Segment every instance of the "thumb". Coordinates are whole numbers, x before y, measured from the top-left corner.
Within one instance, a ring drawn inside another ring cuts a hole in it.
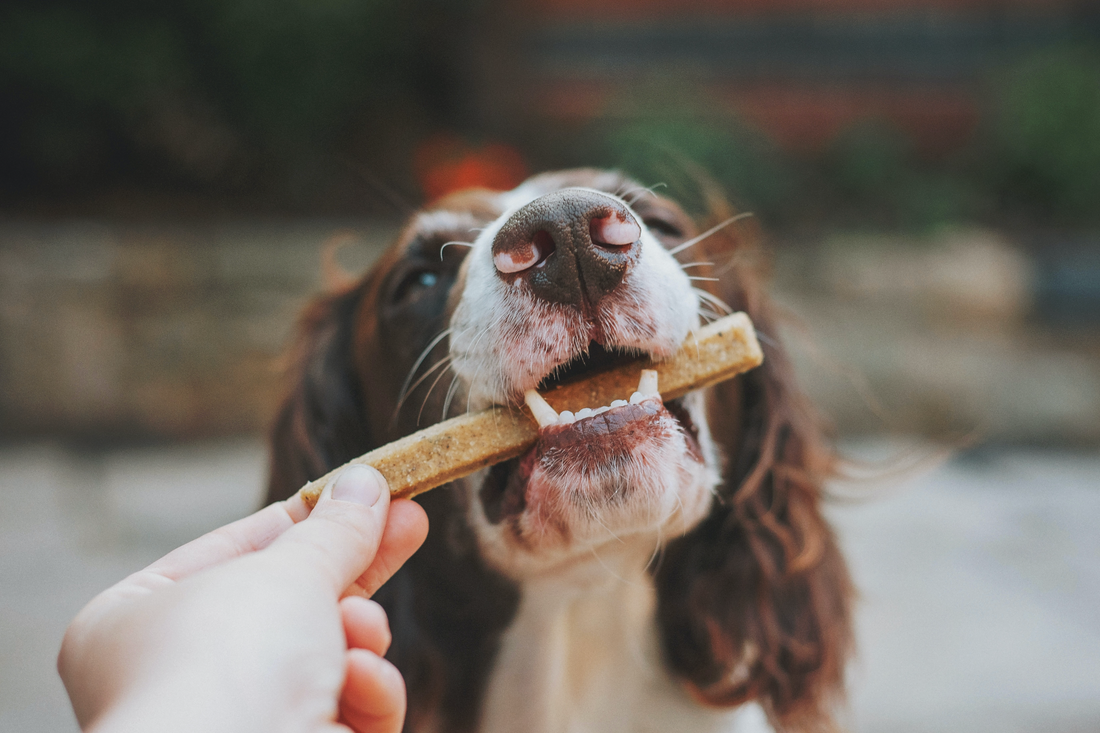
[[[305,573],[323,578],[338,596],[370,566],[378,550],[390,506],[390,495],[386,481],[375,468],[362,464],[354,464],[347,467],[324,488],[317,504],[308,517],[286,531],[264,551],[285,568],[299,568]]]

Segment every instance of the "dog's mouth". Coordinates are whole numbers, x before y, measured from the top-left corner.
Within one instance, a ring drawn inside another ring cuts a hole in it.
[[[593,340],[584,352],[555,368],[538,383],[537,391],[545,392],[554,387],[582,379],[590,374],[626,364],[645,354],[637,349],[632,350],[615,347],[606,347]]]
[[[563,503],[583,503],[589,508],[609,500],[628,501],[633,488],[628,477],[646,469],[648,463],[671,460],[667,453],[675,450],[677,457],[703,463],[697,429],[682,398],[664,402],[660,396],[657,371],[641,370],[637,388],[628,399],[613,400],[610,404],[588,406],[576,411],[557,411],[539,394],[553,387],[637,359],[638,352],[606,348],[593,344],[587,353],[559,366],[539,383],[539,389],[525,392],[525,401],[539,424],[538,442],[527,454],[492,467],[479,491],[487,519],[494,524],[522,514],[532,503],[539,503],[539,515],[545,514],[545,505],[559,508]]]

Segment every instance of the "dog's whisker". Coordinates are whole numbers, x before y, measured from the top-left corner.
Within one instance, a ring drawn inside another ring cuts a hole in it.
[[[699,307],[713,313],[719,317],[731,314],[733,311],[721,303],[715,303],[709,300],[701,299],[699,305]]]
[[[629,182],[625,182],[613,191],[613,195],[624,198],[634,192],[645,190],[645,187],[640,185],[636,186],[629,185]]]
[[[431,341],[418,357],[405,380],[399,393],[398,410],[405,398],[410,387],[409,386],[419,368],[434,348],[445,338],[453,333],[454,328],[446,328],[437,335]]]
[[[423,401],[417,416],[416,425],[419,426],[423,412],[432,393],[442,377],[447,373],[448,369],[441,369],[438,375],[429,388]]]
[[[594,512],[587,511],[588,516],[601,526],[613,538],[621,544],[625,544],[625,541],[612,531]]]
[[[446,419],[448,414],[452,399],[454,396],[459,385],[459,375],[455,373],[449,386],[446,395],[441,416],[441,420]]]
[[[705,319],[706,323],[710,323],[722,317],[718,314],[708,309],[701,308],[698,310],[698,314]]]
[[[660,568],[663,563],[666,548],[662,538],[662,532],[658,528],[658,533],[657,544],[646,567],[651,574],[655,574]]]
[[[713,277],[695,276],[689,276],[688,279],[694,281],[698,281],[719,282],[721,279]]]
[[[641,197],[647,193],[651,195],[655,195],[654,189],[661,187],[667,188],[667,183],[660,182],[648,187],[632,187],[619,194],[620,198],[627,200],[628,205],[633,206]],[[625,198],[635,192],[638,193],[629,200]]]
[[[474,354],[482,339],[488,335],[489,331],[485,330],[480,332],[475,338],[473,342],[465,350],[463,356],[467,358],[472,354]],[[471,401],[474,391],[472,382],[468,387],[467,394],[467,400],[466,413],[468,414],[471,410]],[[475,376],[471,378],[476,378],[476,374]]]
[[[713,293],[702,288],[693,286],[693,289],[699,297],[706,299],[717,304],[722,305],[725,309],[729,309],[729,306],[723,300]]]
[[[765,344],[774,348],[778,348],[780,346],[779,341],[775,339],[762,332],[757,328],[756,333],[758,340]]]
[[[743,213],[730,217],[699,235],[681,244],[669,251],[670,255],[675,255],[684,250],[700,242],[716,233],[727,226],[737,221],[754,216],[753,212],[743,212]]]
[[[700,347],[698,342],[698,338],[694,331],[690,332],[696,348],[696,356],[699,357],[700,355]]]
[[[713,262],[705,261],[701,261],[697,262],[693,262],[684,264],[680,264],[680,268],[683,270],[688,268],[702,266],[712,266],[715,264]]]
[[[657,539],[653,550],[646,564],[646,569],[650,568],[661,551],[663,543],[662,538],[662,525],[657,525]]]
[[[410,386],[409,390],[406,394],[402,395],[395,409],[394,418],[396,419],[404,403],[412,393],[419,386],[439,368],[444,366],[444,371],[446,371],[445,367],[449,366],[453,359],[449,354],[436,362],[427,370]]]
[[[599,555],[596,548],[591,548],[591,552],[596,561],[598,562],[609,575],[624,584],[631,587],[644,587],[643,585],[636,582],[627,580],[617,573],[611,567],[607,565]]]
[[[453,333],[453,329],[449,328],[436,335],[417,358],[405,379],[399,392],[399,403],[404,400],[410,390],[414,388],[412,384],[415,376],[427,358],[438,344],[445,338]]]
[[[445,243],[441,246],[439,251],[440,255],[440,260],[442,261],[445,248],[449,246],[460,246],[473,247],[473,244],[469,242],[457,241],[450,241]]]
[[[733,308],[723,301],[722,299],[707,291],[697,287],[693,287],[693,290],[700,299],[716,309],[721,313],[725,314],[729,314],[733,312]]]
[[[720,316],[724,315],[728,315],[731,311],[723,307],[722,304],[717,304],[710,300],[703,298],[699,298],[698,303],[698,309],[702,311],[703,310]]]

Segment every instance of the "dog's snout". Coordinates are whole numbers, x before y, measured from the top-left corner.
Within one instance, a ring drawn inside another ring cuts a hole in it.
[[[611,196],[586,189],[563,189],[538,198],[516,211],[501,228],[493,240],[492,249],[494,263],[499,275],[509,281],[524,277],[536,296],[547,301],[580,307],[592,306],[618,286],[641,253],[641,227],[626,205]]]

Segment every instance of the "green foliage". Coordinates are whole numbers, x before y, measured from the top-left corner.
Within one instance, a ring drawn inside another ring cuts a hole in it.
[[[114,175],[128,183],[180,184],[207,191],[231,189],[296,197],[298,191],[315,191],[314,181],[337,179],[327,167],[358,156],[380,158],[397,148],[387,174],[406,166],[417,135],[441,122],[457,128],[478,118],[452,98],[465,80],[450,66],[451,52],[475,41],[455,23],[493,7],[484,0],[182,0],[164,4],[141,0],[7,0],[0,8],[0,191],[46,190],[111,185]],[[764,132],[737,121],[691,73],[655,67],[646,79],[627,83],[583,136],[530,122],[500,123],[494,134],[526,135],[532,143],[525,152],[545,166],[605,164],[622,168],[646,184],[665,183],[674,195],[701,203],[701,181],[711,178],[732,194],[740,208],[757,212],[774,224],[846,218],[923,230],[961,219],[1020,212],[1033,218],[1100,223],[1100,49],[1094,46],[1046,50],[1010,66],[995,77],[980,135],[968,151],[952,159],[921,159],[903,133],[882,121],[868,120],[843,132],[821,159],[794,159],[779,152]]]
[[[831,147],[827,157],[835,183],[848,196],[870,198],[880,198],[910,177],[913,160],[908,139],[893,127],[881,122],[866,122],[852,126],[843,132]]]
[[[701,176],[709,176],[734,195],[743,209],[780,217],[796,186],[793,168],[761,134],[733,120],[717,120],[698,117],[681,116],[643,119],[614,127],[606,134],[606,147],[611,163],[648,185],[663,183],[678,196],[698,196]]]
[[[899,201],[897,209],[900,225],[905,229],[927,233],[957,225],[964,221],[976,218],[980,212],[978,202],[982,199],[967,176],[942,170],[916,171],[905,186],[901,187],[898,195]]]
[[[398,4],[371,0],[204,0],[203,12],[194,14],[204,22],[203,44],[208,43],[213,57],[199,59],[220,102],[251,126],[273,136],[300,140],[332,134],[332,125],[345,119],[349,111],[366,103],[400,67],[405,57],[400,40],[400,17],[395,17]]]
[[[1100,220],[1100,52],[1095,48],[1067,48],[1040,53],[1012,67],[998,80],[991,119],[992,144],[987,153],[990,157],[991,185],[1015,202],[1040,206],[1057,216],[1074,220]]]
[[[869,221],[921,231],[936,229],[973,215],[975,198],[970,182],[957,171],[948,170],[946,166],[922,163],[914,153],[910,140],[896,128],[883,121],[868,121],[851,126],[840,134],[826,154],[823,169],[826,179],[837,188],[833,194],[839,207],[859,207],[862,217]]]
[[[0,39],[0,78],[9,83],[23,82],[68,99],[73,106],[101,104],[122,112],[130,111],[152,90],[179,85],[186,73],[184,51],[171,29],[163,20],[152,18],[116,24],[101,23],[79,8],[61,6],[34,10],[27,7],[14,7],[3,21]]]
[[[174,3],[147,3],[134,0],[101,0],[97,2],[17,0],[0,11],[0,98],[9,102],[0,113],[0,168],[0,179],[22,169],[30,178],[44,170],[62,178],[92,167],[100,177],[105,166],[157,165],[187,175],[188,150],[228,136],[235,141],[237,158],[290,163],[318,150],[328,151],[353,118],[383,101],[394,84],[408,83],[409,59],[416,49],[406,36],[411,26],[411,6],[379,0],[184,0]],[[165,140],[173,135],[191,139]]]

